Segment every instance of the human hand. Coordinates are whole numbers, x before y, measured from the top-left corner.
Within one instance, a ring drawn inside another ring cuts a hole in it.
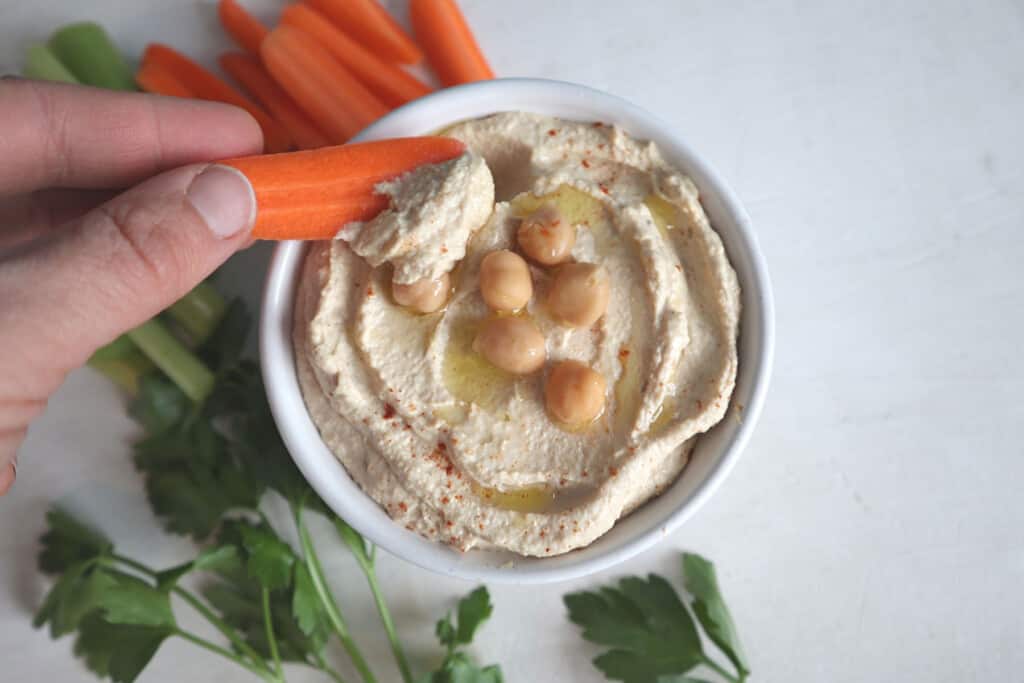
[[[9,489],[16,475],[15,456],[29,426],[70,371],[82,365],[96,349],[153,316],[189,291],[236,250],[247,245],[255,214],[255,199],[248,181],[234,169],[202,162],[261,152],[262,136],[254,120],[241,109],[213,103],[8,79],[0,81],[0,307],[0,496]]]

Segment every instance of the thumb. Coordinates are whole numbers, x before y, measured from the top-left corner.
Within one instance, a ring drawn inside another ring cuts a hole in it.
[[[49,393],[67,371],[84,363],[93,351],[123,332],[144,322],[185,294],[247,241],[256,213],[255,195],[247,179],[235,169],[215,164],[186,166],[154,177],[97,208],[6,262],[0,261],[0,297],[8,300],[0,310],[0,339],[6,349],[20,349],[28,356],[20,361],[24,371],[36,376],[24,378],[27,386]],[[52,388],[38,386],[42,368],[59,373]]]

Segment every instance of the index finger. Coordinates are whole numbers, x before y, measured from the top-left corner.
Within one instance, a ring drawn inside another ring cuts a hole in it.
[[[103,90],[72,85],[13,80],[0,81],[0,119],[4,122],[0,137],[0,195],[21,193],[49,187],[112,188],[126,187],[163,170],[195,162],[258,153],[262,150],[262,134],[252,116],[238,108],[218,103]]]

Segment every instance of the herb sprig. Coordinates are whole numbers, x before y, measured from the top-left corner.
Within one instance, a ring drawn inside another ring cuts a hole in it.
[[[193,560],[161,570],[119,553],[111,539],[58,507],[50,511],[39,557],[39,569],[57,577],[35,619],[36,626],[48,626],[53,637],[75,635],[75,651],[95,674],[122,683],[134,681],[167,638],[178,637],[232,661],[268,682],[284,682],[284,661],[315,668],[340,683],[346,680],[329,662],[326,646],[336,637],[363,683],[381,681],[368,662],[332,593],[307,522],[310,514],[326,518],[365,576],[385,630],[403,683],[414,683],[413,673],[377,579],[375,548],[325,506],[295,467],[273,423],[258,366],[242,356],[251,318],[240,301],[227,306],[178,306],[176,319],[157,322],[156,344],[132,345],[119,341],[102,351],[96,367],[135,392],[130,410],[145,432],[135,447],[134,462],[143,476],[149,504],[167,532],[189,536],[202,546]],[[439,669],[421,681],[500,683],[497,666],[478,670],[462,649],[490,613],[489,595],[481,587],[459,605],[458,639],[445,642],[445,657]],[[180,626],[174,612],[181,605],[196,611],[223,637],[215,643]],[[282,498],[290,512],[287,524],[274,523],[263,510],[268,496]],[[207,330],[205,338],[174,335],[174,324],[189,330]],[[212,310],[219,320],[182,320],[181,315],[206,316]],[[220,296],[203,287],[202,297]],[[297,549],[284,539],[298,537]],[[184,584],[200,584],[198,593]],[[199,344],[193,351],[183,339]],[[182,581],[195,573],[198,580]]]
[[[617,583],[596,590],[573,593],[563,597],[570,620],[583,628],[583,639],[611,648],[594,659],[593,663],[608,679],[632,683],[707,683],[704,679],[689,676],[690,671],[702,666],[716,673],[727,682],[742,683],[749,676],[750,670],[731,615],[721,594],[713,564],[699,555],[687,553],[682,558],[684,584],[691,597],[690,605],[696,621],[670,583],[658,575],[650,574],[645,578],[628,576]],[[697,629],[697,624],[733,665],[735,674],[728,671],[707,654]]]

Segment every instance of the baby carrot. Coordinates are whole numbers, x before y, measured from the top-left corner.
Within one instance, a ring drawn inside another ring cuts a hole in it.
[[[260,52],[266,68],[282,88],[290,95],[335,145],[343,143],[385,113],[387,109],[377,98],[322,47],[306,33],[292,26],[282,25],[275,28],[263,42]]]
[[[218,15],[220,22],[225,30],[239,46],[251,54],[258,56],[261,43],[268,33],[268,29],[235,0],[220,0],[218,4]]]
[[[143,63],[135,74],[135,80],[139,87],[146,92],[168,96],[187,98],[194,98],[195,94],[169,72],[157,64],[149,63]]]
[[[253,236],[260,239],[299,240],[331,239],[347,222],[370,219],[388,206],[388,198],[375,192],[378,184],[425,164],[438,163],[457,157],[465,151],[464,143],[451,138],[435,137],[393,139],[280,154],[245,157],[219,162],[236,168],[247,176],[255,191],[258,210]]]
[[[428,61],[444,85],[449,86],[481,80],[493,79],[494,75],[462,14],[454,0],[410,0],[410,16],[416,37],[426,53]]]
[[[142,61],[143,66],[151,64],[158,65],[179,81],[198,98],[228,103],[244,109],[251,114],[263,130],[265,151],[270,152],[280,152],[290,148],[291,141],[285,129],[265,111],[220,78],[186,56],[167,46],[159,44],[150,44],[145,51]]]
[[[431,92],[430,88],[397,66],[381,59],[332,23],[323,15],[305,4],[294,4],[285,8],[281,16],[281,23],[304,30],[346,67],[387,105],[398,106]]]
[[[280,122],[300,149],[314,149],[331,144],[325,134],[321,132],[283,90],[276,84],[257,59],[241,52],[223,53],[218,60],[221,68],[244,88]]]
[[[361,42],[370,50],[384,59],[404,64],[416,64],[423,60],[423,54],[412,39],[380,4],[375,0],[308,0],[312,6],[327,16],[336,24]]]

